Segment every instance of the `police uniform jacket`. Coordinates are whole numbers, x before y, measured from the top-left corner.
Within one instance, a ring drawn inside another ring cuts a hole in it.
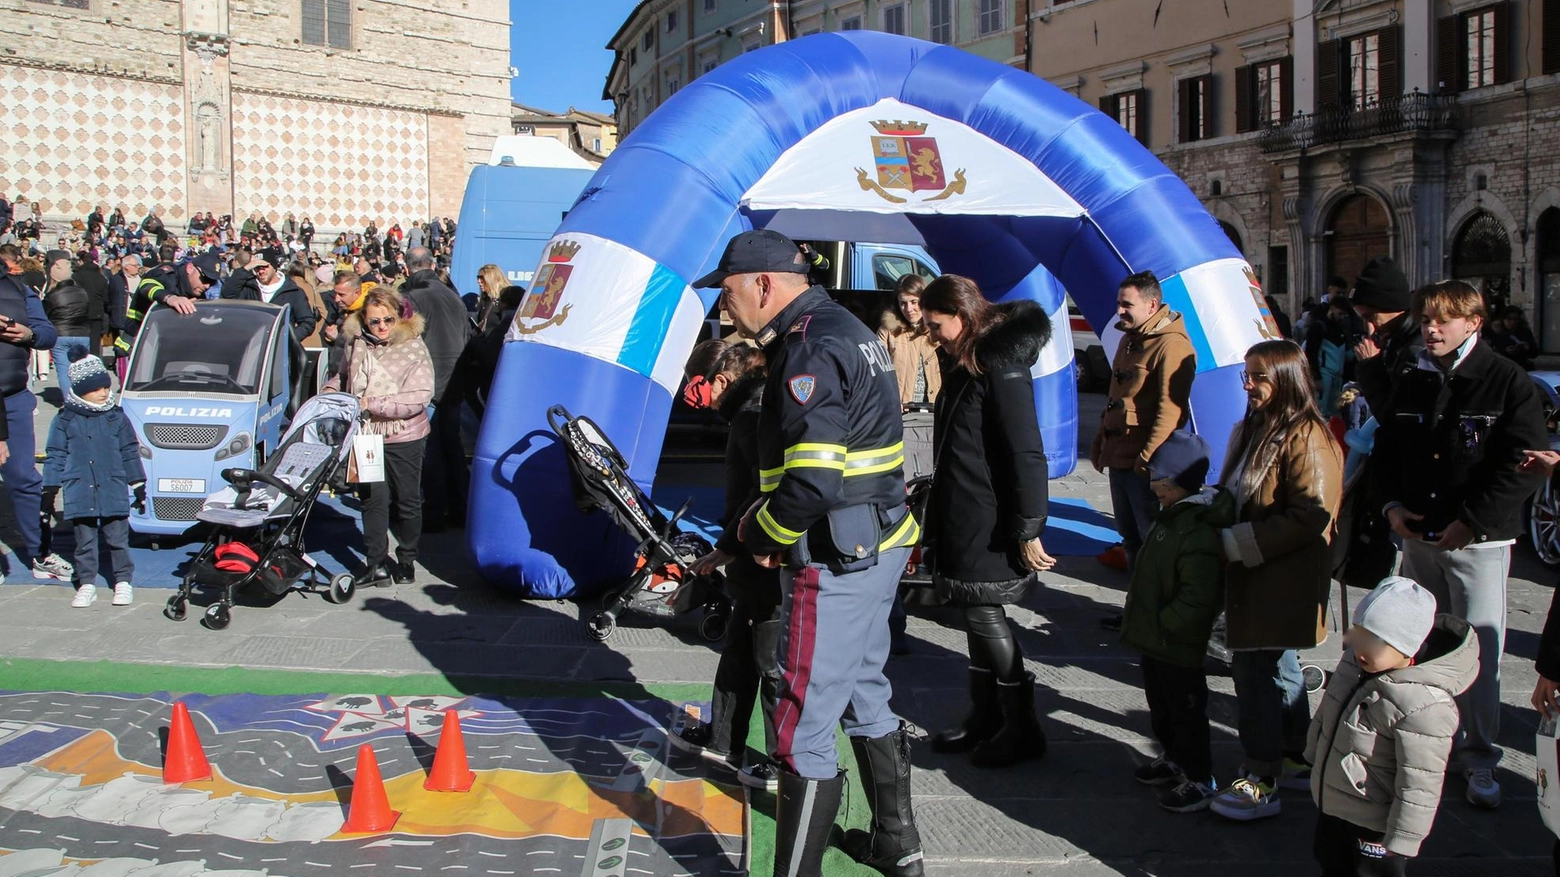
[[[875,565],[878,552],[911,544],[919,537],[918,525],[905,509],[903,429],[897,381],[888,353],[876,335],[846,309],[831,300],[821,287],[813,286],[791,303],[757,337],[770,362],[759,425],[759,471],[762,500],[743,534],[745,547],[756,556],[791,551],[791,564],[807,560],[844,574]]]
[[[1369,469],[1379,505],[1398,503],[1425,518],[1416,524],[1424,533],[1440,533],[1454,520],[1460,520],[1474,532],[1472,545],[1514,539],[1521,530],[1521,508],[1542,482],[1541,476],[1519,470],[1523,449],[1548,447],[1544,417],[1537,392],[1525,370],[1475,339],[1448,376],[1429,362],[1427,352],[1414,362],[1403,364],[1395,375],[1385,417],[1380,417],[1372,457],[1379,462]]]
[[[123,328],[114,345],[120,356],[127,356],[151,306],[168,295],[177,294],[177,286],[170,287],[175,279],[171,272],[154,270],[140,276],[134,290],[129,291],[123,318]]]

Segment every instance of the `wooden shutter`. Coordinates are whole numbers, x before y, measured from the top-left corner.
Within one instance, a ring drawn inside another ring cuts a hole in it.
[[[1256,114],[1256,65],[1249,65],[1238,68],[1235,72],[1235,112],[1237,133],[1244,133],[1254,130],[1257,126],[1255,122]]]
[[[1293,85],[1294,79],[1293,58],[1288,56],[1280,60],[1280,76],[1281,80],[1280,99],[1280,121],[1287,123],[1293,114]]]
[[[1339,102],[1341,50],[1342,46],[1339,40],[1319,42],[1317,50],[1316,93],[1316,108],[1319,112],[1325,108],[1336,108]]]
[[[1136,110],[1137,116],[1136,121],[1138,130],[1137,139],[1145,146],[1149,146],[1149,111],[1147,101],[1147,91],[1141,88],[1130,93],[1136,96]]]
[[[1379,49],[1378,63],[1379,67],[1378,79],[1380,91],[1380,101],[1384,104],[1396,106],[1402,94],[1401,31],[1400,26],[1389,26],[1378,31]]]
[[[1115,119],[1116,113],[1116,102],[1115,95],[1106,94],[1100,97],[1098,103],[1099,109],[1106,114]]]
[[[1560,0],[1544,0],[1542,11],[1542,72],[1546,74],[1560,72]]]
[[[1502,0],[1493,7],[1494,33],[1493,71],[1495,84],[1503,84],[1511,81],[1511,65],[1510,52],[1512,39],[1511,32],[1511,3],[1507,0]]]
[[[1436,44],[1436,73],[1442,93],[1452,94],[1462,90],[1463,80],[1462,76],[1464,45],[1460,32],[1461,16],[1445,16],[1437,21]]]
[[[1177,82],[1178,101],[1177,106],[1178,134],[1176,143],[1189,143],[1192,138],[1192,124],[1191,124],[1193,96],[1196,79],[1184,79]]]

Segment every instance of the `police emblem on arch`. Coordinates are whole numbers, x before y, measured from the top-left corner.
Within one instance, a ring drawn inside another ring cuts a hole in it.
[[[789,392],[798,403],[804,405],[809,401],[816,388],[816,377],[810,374],[797,376],[790,379],[787,384]]]

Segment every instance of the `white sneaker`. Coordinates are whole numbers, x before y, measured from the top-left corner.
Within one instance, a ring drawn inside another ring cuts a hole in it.
[[[1495,809],[1500,805],[1502,796],[1501,786],[1494,778],[1494,771],[1490,768],[1472,768],[1464,771],[1464,777],[1467,782],[1466,798],[1470,804],[1483,809]]]
[[[131,604],[133,599],[133,589],[130,583],[121,581],[115,584],[114,589],[114,595],[111,602],[111,606],[126,606]]]
[[[82,584],[76,592],[71,602],[72,608],[85,608],[91,606],[96,598],[96,591],[97,589],[95,584]]]
[[[32,566],[32,572],[35,579],[51,578],[61,581],[70,582],[74,576],[74,570],[71,564],[56,553],[51,553],[46,556],[35,559]]]

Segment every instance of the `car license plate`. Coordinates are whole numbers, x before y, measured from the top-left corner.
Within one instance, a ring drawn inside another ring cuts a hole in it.
[[[197,493],[202,494],[206,492],[204,479],[179,479],[159,478],[158,483],[158,493]]]

